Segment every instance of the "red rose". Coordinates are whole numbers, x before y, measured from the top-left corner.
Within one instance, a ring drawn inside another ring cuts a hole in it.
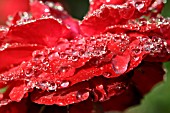
[[[102,0],[98,2],[95,0],[90,2],[90,10],[87,16],[81,21],[74,19],[66,13],[60,3],[51,3],[47,2],[46,5],[40,1],[36,1],[31,4],[29,12],[17,13],[7,26],[2,26],[0,34],[0,63],[0,81],[2,87],[7,87],[7,91],[3,93],[0,104],[2,105],[6,105],[11,102],[19,102],[24,98],[30,97],[31,101],[40,104],[51,105],[55,104],[61,106],[72,104],[69,111],[74,113],[80,109],[85,103],[89,103],[87,107],[84,111],[87,113],[93,109],[91,101],[98,102],[104,102],[98,105],[103,106],[103,110],[107,111],[115,109],[118,110],[123,110],[132,105],[139,103],[139,99],[152,88],[154,84],[162,80],[164,73],[161,62],[168,61],[170,58],[170,32],[170,20],[157,15],[163,7],[162,2],[159,4],[153,0],[142,0],[136,1],[130,0],[114,1],[112,0],[108,1]],[[157,9],[157,11],[153,13],[152,9]],[[152,77],[154,72],[154,80]]]

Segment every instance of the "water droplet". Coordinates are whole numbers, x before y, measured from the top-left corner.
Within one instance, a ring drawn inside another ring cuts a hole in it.
[[[136,2],[135,5],[135,6],[138,10],[139,11],[144,7],[144,3],[140,2]]]
[[[96,39],[91,39],[91,44],[94,45],[96,44]]]
[[[72,61],[76,61],[80,58],[77,56],[72,56],[71,59]]]
[[[57,89],[57,84],[53,83],[50,83],[48,87],[49,92],[50,91],[53,91]]]
[[[60,73],[64,73],[68,71],[68,67],[61,67],[59,70]]]
[[[39,51],[34,51],[32,54],[34,60],[37,61],[39,60],[43,61],[45,59],[44,54],[43,52]]]
[[[140,54],[141,52],[141,50],[137,48],[136,49],[132,49],[132,51],[136,54]]]
[[[113,77],[112,76],[112,74],[108,72],[106,72],[102,75],[107,78]]]
[[[133,60],[136,61],[138,61],[140,57],[136,56],[133,56]]]
[[[70,84],[70,82],[68,81],[63,81],[60,86],[63,88],[65,88],[69,86]]]
[[[125,84],[125,83],[120,82],[116,82],[115,85],[115,90],[118,92],[120,92],[126,89],[127,87]]]
[[[49,82],[45,81],[40,81],[42,82],[38,82],[36,85],[36,87],[37,89],[48,90]]]
[[[58,56],[62,59],[65,59],[69,56],[65,53],[62,53]]]
[[[4,43],[6,44],[2,44],[0,47],[0,51],[2,51],[9,47],[11,45],[8,43]]]
[[[127,70],[129,61],[130,61],[130,56],[128,55],[124,56],[120,56],[118,55],[112,59],[113,70],[114,70],[116,74],[122,74]]]
[[[81,90],[83,91],[78,91],[78,94],[77,92],[76,98],[79,100],[83,100],[89,97],[89,92],[86,90]]]
[[[34,73],[33,69],[32,68],[28,68],[24,71],[26,76],[29,77],[33,75]]]

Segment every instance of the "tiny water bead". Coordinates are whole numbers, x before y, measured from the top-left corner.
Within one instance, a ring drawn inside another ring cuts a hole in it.
[[[135,53],[133,54],[137,54],[136,55],[141,53],[141,49],[137,48],[136,49],[132,49],[132,51]]]
[[[30,13],[26,12],[20,12],[17,14],[19,17],[17,21],[16,19],[16,24],[18,25],[22,25],[28,23],[28,22],[32,22],[31,18],[32,20],[32,15]],[[16,18],[16,17],[15,16],[15,18]]]
[[[82,90],[78,91],[78,92],[76,96],[77,99],[80,100],[85,100],[83,99],[89,97],[89,91],[87,90]]]
[[[68,88],[66,87],[70,86],[70,82],[68,81],[63,81],[62,83],[61,81],[60,87],[63,88]]]
[[[32,68],[28,68],[24,70],[25,74],[27,77],[31,77],[34,73],[34,70]]]
[[[32,54],[33,58],[35,61],[39,60],[43,61],[45,58],[44,52],[42,51],[36,50],[38,51],[34,51]]]
[[[116,85],[115,89],[116,91],[120,93],[123,93],[121,92],[125,90],[129,87],[124,83],[122,82],[118,82],[114,84]],[[118,94],[119,93],[117,93],[117,94]]]
[[[162,49],[167,47],[167,44],[165,40],[158,37],[153,37],[152,39],[148,39],[146,43],[144,44],[144,48],[146,51],[150,51],[151,55],[153,53],[159,53],[163,50]]]
[[[4,43],[6,44],[2,44],[0,47],[0,51],[2,51],[8,48],[10,45],[9,43]]]
[[[137,11],[141,11],[144,7],[146,5],[142,2],[144,1],[140,2],[136,2],[135,5],[135,7],[139,10]]]
[[[58,84],[53,82],[45,81],[40,81],[42,82],[37,82],[35,85],[36,88],[39,89],[50,91],[56,91],[58,87]]]
[[[112,76],[112,74],[108,72],[106,72],[102,75],[107,78],[111,78]]]

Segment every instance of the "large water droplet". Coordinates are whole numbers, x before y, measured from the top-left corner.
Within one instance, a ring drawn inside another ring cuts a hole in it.
[[[114,70],[116,74],[122,74],[127,70],[129,61],[130,61],[130,56],[128,55],[122,56],[118,55],[112,59],[113,70]]]

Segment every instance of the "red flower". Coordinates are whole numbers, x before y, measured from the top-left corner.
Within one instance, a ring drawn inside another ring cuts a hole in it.
[[[139,1],[128,0],[116,1],[112,0],[108,1],[102,0],[99,2],[95,0],[90,2],[90,10],[87,16],[81,21],[71,18],[59,3],[44,3],[37,1],[31,3],[30,12],[17,13],[14,17],[13,20],[9,22],[9,26],[1,26],[0,39],[1,48],[0,46],[0,79],[2,87],[7,87],[7,91],[3,93],[0,104],[2,105],[6,105],[11,102],[20,102],[21,100],[29,95],[32,101],[39,104],[51,105],[55,104],[62,106],[73,104],[70,108],[70,112],[74,113],[85,103],[78,103],[80,102],[91,103],[87,109],[86,113],[91,111],[93,109],[91,100],[95,102],[99,101],[104,103],[99,106],[103,106],[103,110],[107,111],[115,109],[118,110],[123,110],[132,105],[139,103],[139,99],[152,88],[154,84],[162,80],[164,73],[161,62],[168,61],[170,58],[170,32],[170,20],[157,15],[163,7],[162,2],[159,4],[158,2],[147,0],[137,0]],[[152,10],[154,9],[158,9],[154,12]],[[142,83],[146,81],[146,85]],[[155,79],[152,79],[153,75]]]

